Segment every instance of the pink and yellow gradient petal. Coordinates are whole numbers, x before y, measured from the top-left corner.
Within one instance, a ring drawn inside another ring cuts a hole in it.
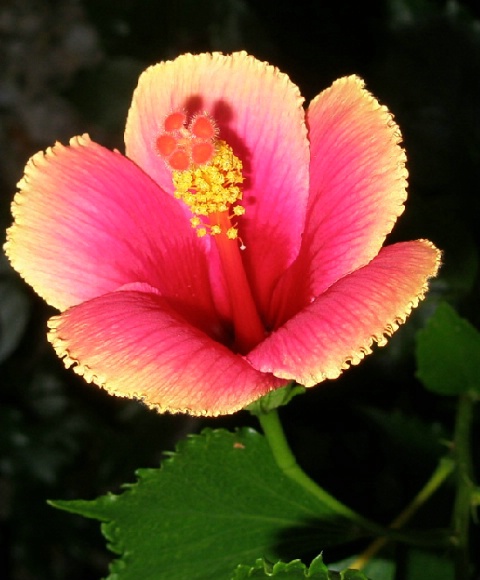
[[[358,364],[365,355],[370,353],[374,342],[384,345],[389,337],[406,318],[424,296],[429,278],[436,275],[440,261],[440,252],[427,240],[420,240],[412,242],[404,242],[385,247],[369,264],[346,276],[334,284],[311,304],[292,318],[246,356],[253,366],[259,370],[286,379],[295,380],[308,388],[326,379],[335,379],[351,364]]]
[[[378,253],[397,218],[404,210],[408,174],[405,166],[406,156],[400,144],[401,134],[388,109],[380,104],[364,87],[363,81],[354,75],[339,79],[316,97],[308,107],[307,114],[311,154],[310,167],[310,193],[307,221],[300,254],[291,271],[286,274],[276,290],[277,296],[272,305],[276,313],[276,323],[280,324],[294,312],[308,303],[345,275],[368,263]],[[294,287],[296,299],[280,307],[278,299]]]
[[[400,144],[401,138],[400,130],[389,111],[364,89],[364,82],[357,77],[351,76],[336,81],[311,102],[307,112],[311,153],[311,190],[308,221],[305,232],[304,245],[309,263],[311,291],[316,296],[346,274],[366,264],[378,253],[397,218],[404,210],[408,174],[405,166],[406,156]]]
[[[125,284],[139,282],[151,284],[167,296],[175,296],[177,301],[214,316],[208,269],[215,263],[216,254],[208,252],[209,240],[200,241],[184,218],[184,214],[178,203],[165,193],[142,171],[129,160],[117,152],[111,152],[83,136],[72,139],[69,148],[58,143],[45,154],[39,153],[29,161],[12,206],[15,219],[7,234],[6,252],[12,264],[46,301],[61,310],[116,289]]]
[[[297,257],[303,232],[308,193],[308,166],[309,154],[303,100],[297,87],[277,69],[241,52],[226,56],[219,53],[181,56],[173,61],[159,63],[146,70],[140,78],[128,116],[125,134],[126,154],[141,167],[167,191],[173,192],[171,171],[156,153],[154,145],[156,139],[164,130],[164,120],[170,113],[183,110],[192,115],[205,112],[214,119],[219,131],[218,137],[232,147],[234,154],[242,159],[244,170],[243,192],[245,212],[239,234],[248,249],[244,258],[253,293],[262,311],[267,309],[272,288],[283,271]]]
[[[94,299],[73,307],[50,320],[49,338],[59,356],[80,375],[117,396],[141,399],[144,403],[162,412],[184,412],[193,415],[215,415],[232,413],[285,382],[268,374],[258,372],[248,362],[191,325],[155,291],[131,290],[127,288]]]

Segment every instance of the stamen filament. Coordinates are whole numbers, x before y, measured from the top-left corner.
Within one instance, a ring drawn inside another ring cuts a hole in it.
[[[265,339],[265,330],[258,313],[244,267],[237,239],[230,239],[225,235],[216,235],[215,239],[226,278],[232,307],[236,349],[243,354],[247,353]],[[224,232],[231,228],[231,224],[228,212],[220,212],[210,217],[212,223],[218,223]]]

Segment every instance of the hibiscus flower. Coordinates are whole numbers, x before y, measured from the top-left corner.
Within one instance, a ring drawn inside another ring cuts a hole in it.
[[[44,300],[61,311],[49,321],[49,339],[66,366],[114,395],[137,398],[160,411],[213,415],[232,413],[291,380],[308,387],[335,378],[351,364],[357,364],[376,342],[382,345],[424,296],[429,278],[437,273],[440,252],[426,239],[382,246],[406,202],[407,173],[399,129],[387,109],[379,104],[356,75],[339,79],[316,97],[305,111],[299,89],[279,70],[242,52],[233,54],[189,54],[149,67],[140,77],[126,123],[125,155],[102,147],[84,135],[31,157],[13,203],[14,222],[7,234],[6,253],[14,267]]]

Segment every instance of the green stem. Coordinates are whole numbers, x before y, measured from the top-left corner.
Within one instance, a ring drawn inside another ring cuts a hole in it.
[[[456,460],[457,474],[457,488],[453,516],[453,528],[456,551],[455,564],[455,580],[468,580],[471,574],[469,552],[469,536],[470,524],[475,488],[471,455],[471,432],[474,401],[468,393],[459,397],[454,437],[454,455]]]
[[[356,523],[364,529],[374,534],[381,534],[383,530],[381,527],[358,514],[332,496],[312,480],[301,468],[298,464],[287,442],[278,414],[277,410],[272,410],[267,413],[258,413],[257,416],[270,447],[275,460],[278,466],[286,476],[293,480],[311,494],[338,514],[347,518]]]

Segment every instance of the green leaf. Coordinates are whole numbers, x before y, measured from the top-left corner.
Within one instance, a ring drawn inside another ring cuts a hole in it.
[[[362,571],[350,569],[351,570],[347,570],[340,572],[339,579],[340,580],[368,580],[368,579]],[[329,576],[333,580],[334,576]]]
[[[313,580],[369,580],[361,571],[355,570],[347,570],[340,572],[330,571],[323,562],[321,555],[314,559],[309,569],[299,560],[295,560],[288,563],[280,562],[272,564],[262,559],[257,560],[254,566],[239,565],[231,580],[243,580],[251,578],[269,578],[273,577],[281,579],[294,580],[305,580],[305,578]]]
[[[362,572],[368,575],[368,578],[371,578],[375,580],[395,580],[396,563],[392,560],[383,558],[375,558],[370,560],[366,563]],[[334,564],[335,569],[343,569],[353,564],[354,561],[357,560],[358,554],[341,561]],[[406,579],[409,577],[404,575],[403,578]]]
[[[416,353],[418,370],[417,375],[427,389],[442,395],[456,395],[468,392],[475,392],[480,395],[480,333],[466,320],[460,317],[453,308],[445,303],[441,303],[431,318],[424,329],[418,332],[417,338]]]
[[[423,580],[427,579],[444,580],[453,580],[455,576],[454,566],[452,561],[445,553],[439,554],[423,550],[412,549],[408,552],[406,560],[406,568],[408,571],[408,580]]]
[[[313,580],[329,580],[328,568],[324,565],[322,557],[318,556],[312,563],[309,569],[299,560],[295,560],[288,563],[280,562],[273,564],[259,558],[253,566],[243,565],[238,566],[231,580],[242,580],[250,578],[267,578],[271,577],[282,578],[287,578],[292,580],[309,578]]]
[[[102,530],[109,542],[110,550],[122,556],[111,564],[109,580],[144,580],[162,577],[172,580],[200,580],[230,578],[238,564],[252,565],[260,557],[273,561],[287,560],[360,536],[359,527],[335,513],[331,508],[283,475],[275,463],[264,437],[252,429],[243,429],[234,433],[223,430],[206,430],[200,435],[191,436],[180,443],[176,452],[165,459],[160,469],[143,469],[138,471],[139,482],[129,485],[121,495],[108,494],[93,501],[51,501],[55,507],[103,521]]]
[[[281,406],[287,405],[295,396],[303,394],[306,392],[306,388],[293,382],[290,382],[285,387],[277,388],[255,401],[245,408],[253,414],[257,415],[261,413],[267,413]]]
[[[455,578],[453,562],[444,549],[438,552],[413,547],[396,551],[393,545],[389,545],[386,550],[390,557],[386,558],[381,557],[372,559],[365,564],[364,572],[370,578],[376,580],[396,580],[400,578],[407,580],[451,580]],[[341,568],[352,564],[357,557],[353,556],[334,565]],[[341,580],[360,580],[365,577],[354,577],[344,576]],[[349,573],[354,571],[348,569]]]

